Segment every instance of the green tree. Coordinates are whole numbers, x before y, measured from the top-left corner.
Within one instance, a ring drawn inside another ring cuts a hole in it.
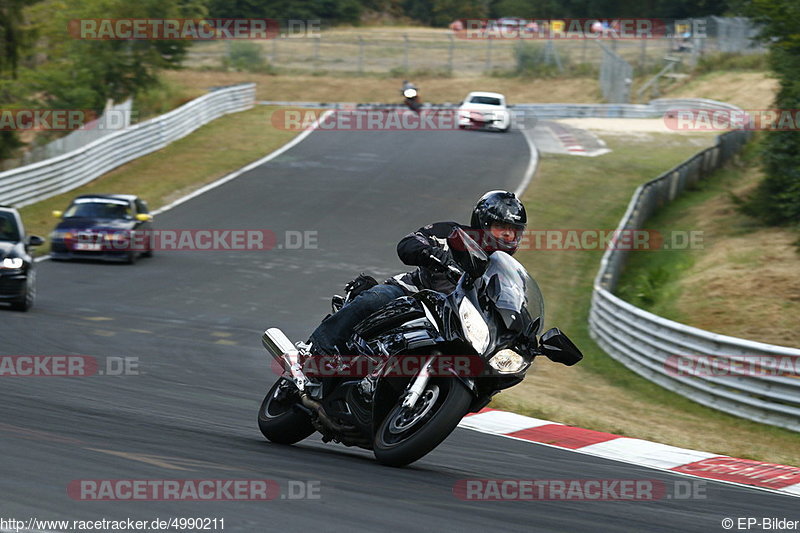
[[[136,2],[121,0],[45,0],[29,10],[31,22],[37,33],[37,53],[45,60],[25,74],[28,95],[36,94],[47,105],[58,107],[102,109],[107,99],[121,101],[157,84],[159,69],[179,68],[191,41],[177,40],[90,40],[77,38],[68,32],[69,22],[78,19],[107,18],[146,18],[153,19],[202,18],[207,14],[202,1],[170,0],[140,0]]]
[[[456,19],[462,18],[473,19],[486,18],[489,14],[488,3],[481,0],[434,0],[432,3],[431,15],[432,19],[432,24],[436,26],[445,26]]]
[[[315,20],[319,19],[328,24],[340,22],[357,22],[363,9],[363,2],[356,0],[209,0],[209,16],[221,18],[270,18],[278,20]]]
[[[31,3],[24,0],[0,0],[0,74],[10,73],[12,77],[16,78],[20,52],[25,43],[25,35],[23,9],[25,5]]]
[[[0,109],[5,108],[8,104],[12,104],[18,99],[16,79],[21,56],[25,55],[30,48],[30,36],[26,23],[23,9],[25,5],[34,3],[36,1],[14,0],[0,0],[0,78]],[[14,131],[5,130],[0,132],[0,159],[10,157],[15,150],[23,145]],[[12,79],[2,79],[7,77]]]
[[[800,134],[796,131],[767,131],[763,143],[762,161],[766,176],[745,206],[745,211],[758,217],[770,224],[776,225],[800,223]],[[743,12],[762,24],[760,37],[770,44],[769,58],[771,67],[778,77],[779,89],[774,106],[780,110],[800,110],[800,4],[795,0],[746,0],[742,6]]]

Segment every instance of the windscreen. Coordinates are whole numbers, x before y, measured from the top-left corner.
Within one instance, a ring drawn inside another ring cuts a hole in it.
[[[520,312],[525,308],[533,321],[540,317],[539,324],[543,326],[544,316],[544,304],[542,295],[537,283],[527,272],[521,264],[505,252],[498,251],[491,254],[489,265],[483,277],[484,281],[490,289],[487,293],[498,309]]]
[[[128,202],[119,200],[95,199],[88,200],[82,199],[72,204],[68,209],[64,215],[65,218],[77,217],[86,218],[94,218],[115,219],[130,218],[131,212]]]
[[[490,105],[500,106],[501,104],[500,99],[494,97],[478,96],[474,96],[470,101],[470,103]]]
[[[11,241],[15,242],[20,240],[18,227],[17,226],[15,217],[11,213],[5,212],[0,212],[0,241]]]

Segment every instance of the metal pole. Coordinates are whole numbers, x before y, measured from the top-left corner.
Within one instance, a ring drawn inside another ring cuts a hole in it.
[[[448,72],[452,72],[453,68],[454,41],[454,38],[452,34],[449,35],[448,58],[448,67],[447,65]]]
[[[491,71],[492,65],[492,38],[490,35],[487,40],[487,49],[486,64],[485,71]]]
[[[359,73],[363,73],[363,64],[364,46],[363,37],[359,35],[358,40],[359,44],[358,61],[358,71]]]
[[[564,69],[557,49],[553,41],[548,39],[548,47],[550,50],[550,54],[558,68],[559,72],[563,72]]]
[[[403,34],[404,42],[404,71],[408,71],[409,67],[408,60],[409,53],[408,55],[409,49],[409,39],[407,34]]]
[[[641,72],[645,72],[646,68],[646,57],[647,43],[647,39],[643,38],[642,37],[640,47],[640,56],[639,67]]]

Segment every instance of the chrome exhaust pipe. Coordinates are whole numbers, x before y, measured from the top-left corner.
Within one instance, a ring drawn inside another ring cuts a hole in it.
[[[262,334],[262,344],[267,351],[277,360],[280,362],[285,362],[283,356],[292,351],[298,352],[295,346],[281,330],[277,328],[269,328]]]
[[[300,391],[304,392],[305,388],[309,381],[303,372],[299,360],[299,351],[284,333],[279,328],[268,328],[262,336],[262,344],[267,351],[291,374],[293,381]]]

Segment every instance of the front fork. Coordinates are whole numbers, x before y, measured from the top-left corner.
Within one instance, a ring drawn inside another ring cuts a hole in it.
[[[414,378],[406,392],[405,396],[402,403],[403,408],[413,409],[426,387],[430,379],[430,366],[437,355],[431,355],[425,362],[419,375]],[[459,379],[467,389],[475,393],[475,383],[472,378],[458,375],[454,371],[451,379]]]
[[[412,382],[403,400],[402,408],[413,409],[417,401],[424,391],[430,379],[430,372],[429,374],[430,364],[434,361],[434,356],[427,358],[419,373]]]

